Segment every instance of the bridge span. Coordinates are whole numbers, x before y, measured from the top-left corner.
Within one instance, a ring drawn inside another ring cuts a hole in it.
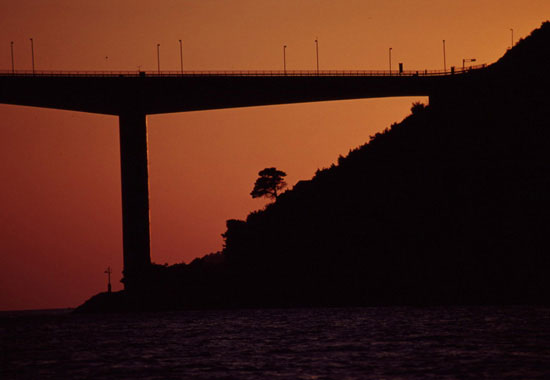
[[[438,71],[275,71],[165,72],[37,72],[20,71],[10,72],[0,72],[0,103],[114,115],[119,117],[122,195],[124,284],[128,291],[139,287],[139,279],[146,274],[151,263],[150,252],[150,235],[147,115],[176,112],[338,100],[406,96],[431,96],[454,87],[472,74],[484,71],[484,65],[450,72]]]

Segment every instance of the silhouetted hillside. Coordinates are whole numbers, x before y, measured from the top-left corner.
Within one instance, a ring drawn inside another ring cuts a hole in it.
[[[251,213],[245,221],[228,220],[223,252],[214,260],[206,258],[175,268],[158,268],[149,297],[166,307],[290,306],[325,305],[504,303],[547,303],[550,295],[550,257],[550,96],[548,92],[550,80],[550,23],[546,22],[487,69],[466,76],[444,90],[435,91],[428,106],[414,104],[410,116],[371,138],[369,142],[339,158],[337,165],[318,171],[311,180],[300,182],[263,210]]]

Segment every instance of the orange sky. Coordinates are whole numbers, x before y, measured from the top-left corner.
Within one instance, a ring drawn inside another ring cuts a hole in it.
[[[186,70],[257,70],[283,69],[282,45],[287,45],[287,69],[315,69],[315,37],[319,39],[320,69],[388,69],[388,47],[392,47],[394,65],[402,61],[407,69],[443,69],[442,40],[446,39],[447,65],[462,66],[462,58],[475,58],[481,63],[492,63],[511,45],[511,27],[517,41],[550,17],[550,0],[453,0],[341,0],[337,1],[307,0],[263,0],[175,1],[103,0],[87,1],[61,0],[39,1],[0,2],[0,70],[11,70],[10,41],[14,41],[15,68],[25,71],[31,68],[30,36],[34,39],[36,70],[157,70],[156,44],[161,43],[161,70],[179,70],[179,39],[184,40],[184,65]],[[105,267],[113,267],[113,289],[120,289],[122,262],[120,180],[117,117],[0,105],[1,130],[0,149],[0,269],[0,310],[38,308],[72,307],[106,287]],[[263,207],[264,200],[252,200],[249,195],[259,170],[273,165],[287,172],[289,185],[311,177],[318,168],[330,166],[338,156],[367,141],[371,135],[406,116],[415,98],[392,98],[196,112],[149,116],[152,241],[152,260],[158,263],[190,262],[193,258],[221,249],[226,218],[245,218],[250,211]]]

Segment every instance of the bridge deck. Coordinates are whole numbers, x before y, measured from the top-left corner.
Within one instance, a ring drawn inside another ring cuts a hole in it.
[[[202,71],[192,71],[188,70],[180,71],[50,71],[34,71],[30,70],[0,71],[0,76],[38,76],[61,77],[138,77],[142,76],[155,77],[203,77],[207,76],[244,77],[255,77],[308,76],[329,76],[331,77],[352,76],[386,77],[391,76],[442,76],[466,73],[486,67],[486,64],[473,66],[463,67],[457,67],[451,70],[405,70],[401,72],[397,70],[301,70],[228,70]]]
[[[483,70],[484,65],[451,72],[433,70],[415,71],[343,71],[219,71],[150,72],[130,71],[111,72],[29,71],[0,72],[0,103],[62,109],[104,114],[119,115],[135,109],[144,114],[153,114],[227,108],[323,101],[396,96],[429,96],[438,89]]]

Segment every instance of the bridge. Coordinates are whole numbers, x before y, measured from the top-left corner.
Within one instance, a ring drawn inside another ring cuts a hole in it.
[[[127,290],[139,287],[139,280],[150,266],[150,234],[147,115],[154,114],[228,108],[352,99],[404,96],[432,96],[455,86],[474,73],[483,72],[484,65],[448,71],[285,71],[149,72],[136,71],[118,72],[92,72],[20,71],[0,72],[0,103],[115,115],[119,117],[122,198],[124,283]]]

